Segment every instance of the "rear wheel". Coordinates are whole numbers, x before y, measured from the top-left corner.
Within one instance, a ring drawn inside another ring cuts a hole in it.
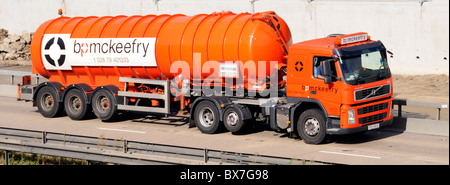
[[[99,90],[93,95],[92,100],[92,108],[95,115],[103,121],[109,121],[114,120],[117,115],[117,105],[115,102],[115,98],[113,94],[107,90],[103,89]]]
[[[57,99],[57,92],[52,88],[47,86],[40,89],[37,95],[36,102],[38,110],[42,116],[49,118],[54,117],[58,115],[62,112],[62,106]]]
[[[208,101],[201,101],[195,110],[195,122],[198,129],[203,133],[211,134],[215,133],[218,129],[220,124],[219,115],[217,108],[212,102]]]
[[[72,89],[65,95],[64,102],[64,106],[66,114],[73,120],[80,120],[84,119],[87,113],[89,108],[87,105],[87,101],[85,97],[83,92],[78,89]]]
[[[232,108],[227,109],[224,114],[224,124],[227,129],[228,130],[233,133],[236,133],[242,131],[245,125],[245,123],[243,120],[243,116],[241,112],[235,108],[234,107],[230,107]]]
[[[300,117],[297,123],[297,131],[300,136],[305,143],[312,144],[319,144],[324,141],[326,134],[325,116],[323,114],[321,110],[317,109],[310,109],[305,111],[300,115]]]

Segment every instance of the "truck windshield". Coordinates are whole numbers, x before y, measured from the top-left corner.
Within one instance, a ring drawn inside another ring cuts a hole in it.
[[[386,53],[385,49],[379,50],[373,50],[374,48],[370,49],[363,49],[360,53],[353,55],[347,55],[339,57],[339,62],[344,80],[347,83],[353,85],[363,84],[381,80],[389,78],[391,75],[389,67],[387,63]]]

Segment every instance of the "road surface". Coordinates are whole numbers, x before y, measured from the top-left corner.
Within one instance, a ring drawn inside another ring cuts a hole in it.
[[[54,132],[88,136],[130,140],[190,147],[204,148],[236,152],[314,160],[318,161],[356,165],[365,164],[369,165],[376,164],[389,165],[396,164],[449,164],[449,149],[448,136],[441,136],[379,130],[369,131],[362,135],[336,136],[331,137],[326,144],[316,145],[309,145],[298,139],[288,138],[286,134],[268,130],[262,126],[257,126],[250,132],[239,135],[234,135],[226,131],[211,135],[203,134],[196,128],[188,128],[188,124],[180,118],[174,117],[166,117],[149,116],[143,113],[132,112],[122,115],[119,121],[108,123],[103,122],[93,116],[89,119],[81,121],[74,121],[66,116],[55,118],[44,118],[30,102],[17,101],[10,97],[0,97],[0,127],[27,129],[33,129],[41,131]]]

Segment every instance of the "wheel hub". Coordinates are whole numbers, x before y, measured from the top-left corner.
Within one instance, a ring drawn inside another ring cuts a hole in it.
[[[306,120],[305,125],[305,132],[310,136],[314,136],[318,134],[320,130],[320,126],[318,120],[314,118],[310,118]]]
[[[228,114],[227,119],[227,124],[231,126],[235,126],[236,125],[238,121],[238,117],[237,113],[233,112],[232,112]]]
[[[102,97],[104,98],[101,98],[100,103],[101,107],[103,110],[107,110],[109,107],[109,102],[107,98],[106,97]]]
[[[74,97],[72,101],[72,106],[75,111],[77,111],[81,109],[81,101],[78,97]]]
[[[50,95],[46,95],[48,96],[45,96],[44,101],[44,105],[48,108],[49,108],[53,107],[54,103],[54,101],[53,97],[50,96]]]
[[[205,127],[209,127],[213,125],[214,121],[214,116],[212,112],[213,111],[208,108],[203,108],[200,113],[201,117],[200,115],[200,123]]]

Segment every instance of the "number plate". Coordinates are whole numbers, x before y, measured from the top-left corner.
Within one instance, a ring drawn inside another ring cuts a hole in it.
[[[368,125],[368,130],[371,130],[376,129],[380,127],[379,123],[376,124]]]

